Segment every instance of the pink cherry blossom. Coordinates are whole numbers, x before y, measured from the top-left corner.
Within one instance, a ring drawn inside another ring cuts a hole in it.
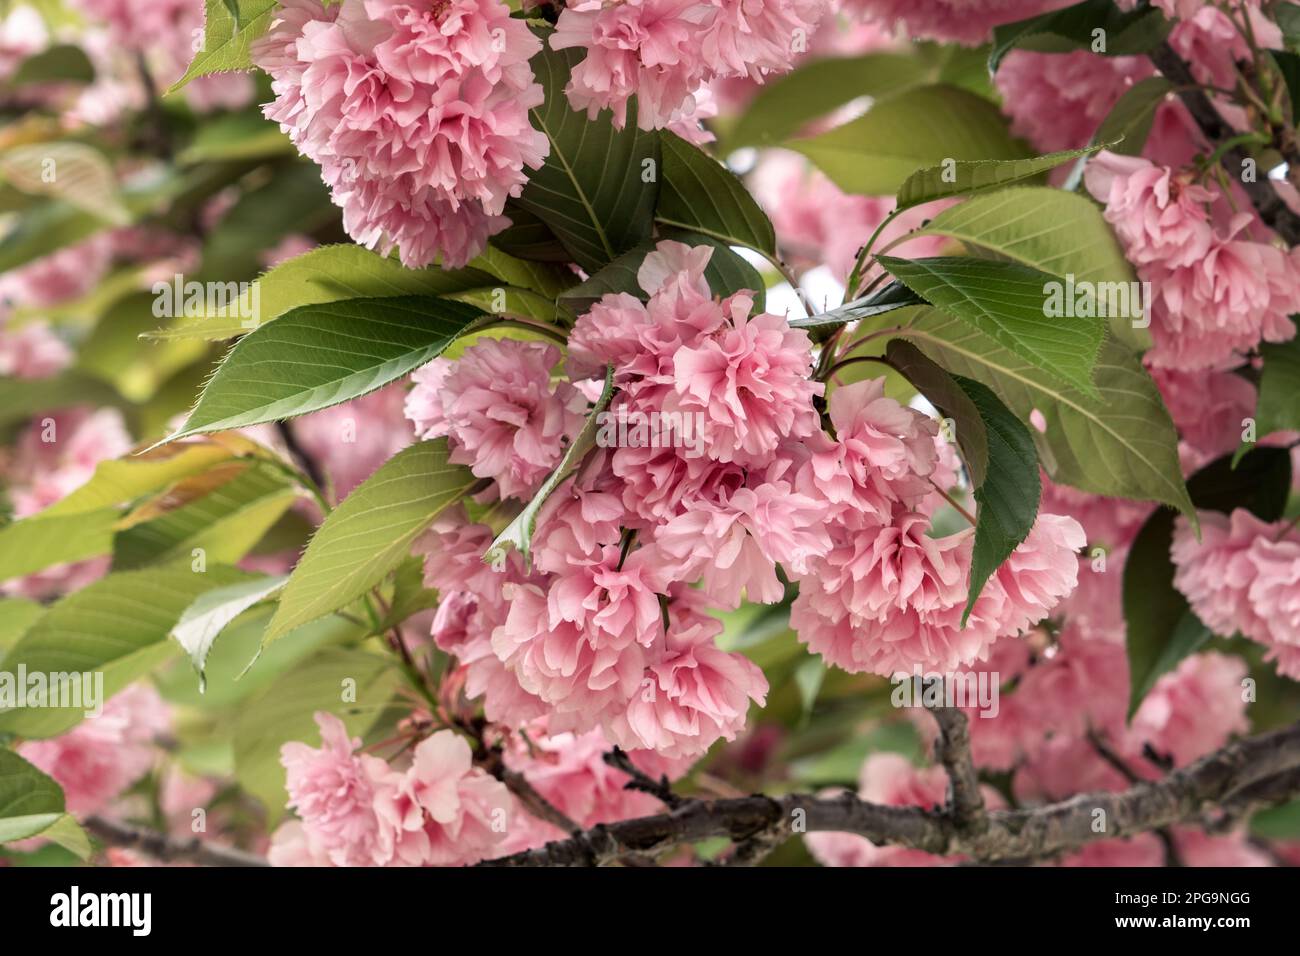
[[[1230,635],[1238,632],[1253,639],[1268,643],[1269,622],[1259,615],[1250,601],[1249,591],[1259,569],[1249,554],[1255,539],[1272,537],[1278,530],[1244,509],[1235,509],[1230,516],[1209,512],[1200,512],[1201,538],[1199,543],[1189,522],[1181,515],[1175,523],[1171,554],[1175,569],[1174,584],[1186,597],[1196,615],[1214,633]]]
[[[506,198],[519,195],[527,178],[523,168],[539,168],[550,147],[546,137],[531,126],[528,110],[542,103],[543,93],[527,62],[541,42],[497,0],[459,0],[427,7],[398,0],[349,0],[327,7],[314,0],[291,0],[281,8],[271,29],[253,45],[254,62],[271,74],[277,99],[265,109],[305,155],[318,163],[336,204],[343,208],[345,229],[360,243],[387,253],[396,245],[408,267],[424,266],[439,258],[445,267],[459,267],[483,250],[487,237],[509,223],[501,214]]]
[[[476,476],[495,479],[502,496],[526,497],[558,462],[564,446],[580,429],[586,402],[569,382],[551,383],[550,370],[559,362],[560,351],[550,344],[509,339],[488,339],[468,348],[458,360],[423,376],[416,372],[415,386],[407,400],[407,415],[415,419],[422,438],[448,434],[452,462],[469,465]]]
[[[668,407],[688,413],[701,412],[705,417],[705,434],[711,457],[753,465],[772,453],[782,438],[808,436],[816,426],[812,398],[822,393],[823,386],[807,378],[812,362],[810,343],[805,332],[790,329],[785,319],[765,313],[746,319],[741,310],[732,306],[730,323],[695,347],[683,347],[674,356],[674,395]]]
[[[100,715],[86,719],[63,735],[43,740],[32,740],[19,745],[17,753],[53,778],[63,789],[68,811],[79,815],[96,813],[104,809],[127,788],[152,768],[156,759],[155,738],[169,730],[170,710],[149,684],[137,684],[107,700]]]
[[[1232,735],[1245,732],[1249,726],[1241,683],[1249,671],[1243,659],[1216,653],[1203,653],[1186,657],[1174,672],[1162,676],[1143,700],[1131,723],[1128,747],[1139,754],[1148,744],[1156,753],[1172,757],[1176,765],[1182,766],[1223,746]]]
[[[759,668],[743,655],[722,651],[713,643],[721,624],[715,621],[713,626],[701,625],[668,633],[662,658],[646,668],[644,681],[628,705],[625,714],[615,719],[609,732],[618,744],[630,749],[646,748],[669,758],[688,758],[701,755],[721,737],[733,741],[745,722],[751,700],[761,706],[765,703],[769,684]]]
[[[62,339],[50,329],[47,323],[40,321],[31,321],[15,325],[6,315],[6,307],[0,302],[0,377],[35,379],[50,377],[65,368],[72,361],[72,353]]]
[[[356,753],[360,745],[360,738],[350,738],[341,719],[321,711],[315,717],[321,736],[321,745],[318,749],[296,741],[284,744],[281,751],[281,761],[285,769],[290,808],[298,814],[311,855],[336,866],[382,865],[391,853],[391,839],[381,834],[381,823],[374,809],[380,789],[391,785],[387,780],[389,769],[380,758]]]
[[[1094,197],[1106,205],[1105,218],[1113,225],[1129,259],[1139,265],[1156,262],[1170,268],[1193,266],[1209,252],[1213,236],[1207,213],[1208,207],[1216,198],[1214,193],[1192,182],[1190,174],[1182,175],[1138,157],[1124,156],[1104,151],[1090,159],[1085,171],[1085,184]]]
[[[603,109],[612,109],[615,126],[622,127],[626,121],[627,103],[635,94],[638,108],[637,124],[643,129],[662,128],[675,118],[693,111],[692,93],[706,80],[707,70],[700,44],[702,33],[719,13],[715,5],[694,0],[628,0],[606,3],[601,0],[582,0],[564,7],[549,45],[556,50],[580,48],[587,54],[573,70],[566,92],[571,105],[594,118]]]
[[[1086,146],[1115,103],[1133,84],[1154,73],[1150,63],[1143,57],[1102,56],[1085,50],[1063,53],[1042,53],[1017,49],[1009,52],[1000,64],[993,81],[1002,97],[1003,109],[1011,118],[1013,132],[1029,141],[1043,153]]]

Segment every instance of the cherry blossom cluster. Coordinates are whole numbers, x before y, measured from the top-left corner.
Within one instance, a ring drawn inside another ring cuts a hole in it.
[[[797,56],[807,51],[811,37],[829,8],[828,0],[575,0],[562,9],[550,45],[557,50],[576,49],[586,53],[573,70],[566,92],[571,105],[594,118],[601,110],[611,109],[615,126],[624,127],[629,101],[636,97],[636,123],[643,129],[663,128],[699,115],[699,91],[710,82],[732,78],[761,82],[767,75],[789,71]]]
[[[1171,556],[1176,568],[1174,585],[1185,595],[1200,620],[1215,633],[1243,635],[1268,647],[1267,659],[1275,661],[1279,674],[1300,680],[1300,535],[1293,522],[1264,522],[1240,507],[1228,515],[1210,512],[1200,512],[1201,533],[1199,542],[1189,522],[1181,517],[1176,524]]]
[[[543,91],[527,61],[541,49],[541,41],[498,0],[453,0],[436,4],[390,0],[348,0],[328,6],[316,0],[286,0],[270,30],[254,44],[253,61],[272,76],[276,99],[264,109],[267,117],[279,123],[302,153],[318,163],[349,234],[362,244],[385,253],[398,246],[404,264],[415,268],[439,260],[446,266],[461,266],[482,251],[488,237],[509,224],[502,214],[507,197],[519,195],[527,178],[524,167],[540,168],[550,144],[530,123],[529,110],[543,103]]]
[[[461,509],[442,516],[416,547],[425,554],[425,580],[442,598],[432,630],[436,643],[460,661],[467,696],[482,700],[488,720],[515,727],[544,715],[551,734],[601,732],[608,743],[678,759],[691,759],[743,728],[750,701],[763,702],[767,681],[746,657],[720,649],[721,620],[708,612],[783,599],[782,573],[800,586],[791,621],[802,640],[840,668],[886,674],[915,667],[951,668],[981,659],[998,636],[1018,634],[1039,621],[1074,588],[1083,530],[1070,518],[1044,513],[1026,541],[987,586],[963,628],[973,533],[931,538],[930,516],[957,479],[955,458],[932,420],[884,395],[882,379],[837,387],[820,415],[824,385],[813,377],[813,349],[808,337],[779,316],[754,311],[751,293],[715,298],[704,278],[713,250],[664,240],[637,273],[644,299],[629,293],[606,294],[579,318],[568,340],[567,381],[553,379],[560,351],[542,342],[481,340],[454,361],[437,360],[416,373],[406,409],[421,437],[447,436],[452,457],[491,482],[484,501],[526,500],[560,459],[608,368],[615,392],[607,414],[699,416],[703,441],[699,448],[641,443],[595,448],[583,467],[544,502],[531,544],[531,564],[514,551],[485,565],[494,532]]]
[[[1084,179],[1090,192],[1107,206],[1105,214],[1141,279],[1150,282],[1156,299],[1152,305],[1152,330],[1155,346],[1146,358],[1153,365],[1191,371],[1225,366],[1256,348],[1261,342],[1284,342],[1296,334],[1289,316],[1300,309],[1300,253],[1275,245],[1253,211],[1233,214],[1220,224],[1212,218],[1217,194],[1194,181],[1192,174],[1154,165],[1142,158],[1103,154],[1090,162]]]

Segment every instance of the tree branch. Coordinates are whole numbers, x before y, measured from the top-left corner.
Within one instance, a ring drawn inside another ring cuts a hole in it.
[[[972,761],[969,728],[966,715],[959,708],[944,706],[926,706],[940,728],[935,744],[935,757],[945,768],[949,781],[949,810],[954,824],[965,831],[982,832],[987,829],[988,820],[976,770]]]
[[[260,867],[269,865],[266,859],[237,849],[201,841],[197,838],[178,840],[158,832],[114,821],[98,816],[91,816],[83,821],[83,826],[101,842],[109,846],[137,850],[161,862],[181,862],[220,867]]]
[[[687,801],[667,813],[598,826],[565,840],[480,864],[491,866],[592,866],[610,862],[622,854],[660,852],[681,844],[725,836],[739,844],[789,822],[789,832],[839,831],[857,834],[877,844],[901,846],[942,855],[964,855],[980,862],[1039,859],[1076,849],[1094,840],[1129,836],[1187,822],[1199,823],[1204,811],[1245,801],[1256,805],[1263,795],[1277,802],[1300,794],[1300,728],[1300,724],[1237,741],[1155,782],[1138,782],[1126,791],[1083,794],[1061,802],[1032,809],[988,812],[987,827],[979,831],[959,825],[951,813],[908,807],[890,807],[865,802],[851,792],[828,798],[801,794]],[[1097,819],[1105,820],[1100,832],[1093,825]]]
[[[1225,122],[1192,73],[1189,66],[1166,41],[1150,52],[1149,56],[1154,65],[1178,90],[1178,95],[1212,147],[1218,148],[1237,135],[1237,131]],[[1252,181],[1243,181],[1241,175],[1245,161],[1252,158],[1242,146],[1234,145],[1221,152],[1221,165],[1241,184],[1262,220],[1290,245],[1300,244],[1300,217],[1287,206],[1272,184],[1266,173]],[[1288,161],[1294,161],[1295,157],[1287,156]]]
[[[602,758],[604,763],[628,775],[631,779],[624,785],[624,789],[645,792],[655,797],[670,808],[676,808],[687,800],[673,792],[669,780],[663,775],[659,780],[655,780],[635,765],[628,754],[619,747],[614,747],[612,751],[605,753]]]

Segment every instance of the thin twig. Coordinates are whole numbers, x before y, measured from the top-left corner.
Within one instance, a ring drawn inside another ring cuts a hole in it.
[[[616,746],[613,750],[603,755],[603,760],[606,764],[627,774],[631,779],[625,784],[624,789],[645,792],[655,797],[671,809],[679,807],[689,800],[673,792],[667,777],[662,775],[658,781],[651,777],[635,765],[628,754]]]
[[[91,816],[83,821],[85,828],[101,842],[111,846],[139,851],[161,862],[192,863],[204,866],[237,867],[257,867],[270,865],[266,859],[244,851],[207,842],[198,839],[180,840],[158,832],[114,821],[98,816]]]

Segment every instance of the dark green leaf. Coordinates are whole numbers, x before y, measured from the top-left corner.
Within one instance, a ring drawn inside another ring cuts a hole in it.
[[[432,360],[484,313],[469,306],[427,296],[402,296],[387,298],[349,300],[299,307],[249,333],[235,345],[205,388],[184,426],[167,440],[200,433],[224,430],[293,417],[353,399],[379,388]]]
[[[977,487],[984,483],[990,461],[989,441],[983,416],[968,392],[967,382],[970,388],[981,387],[969,380],[961,384],[909,342],[901,338],[889,341],[885,355],[891,365],[905,376],[916,388],[946,418],[953,419],[956,439],[971,475],[972,484]]]
[[[901,309],[926,304],[925,300],[901,282],[892,282],[876,292],[826,312],[800,319],[794,319],[789,322],[791,327],[816,330],[833,328]]]
[[[1154,76],[1140,81],[1128,89],[1114,105],[1094,136],[1094,142],[1111,143],[1106,148],[1113,152],[1133,156],[1140,155],[1148,137],[1158,107],[1173,89],[1172,84],[1162,76]]]
[[[1085,0],[1072,6],[994,28],[989,64],[990,71],[995,72],[1010,49],[1024,49],[1042,52],[1064,52],[1084,50],[1111,56],[1146,53],[1164,40],[1172,25],[1157,8],[1144,5],[1126,13],[1110,0]]]
[[[1276,431],[1300,430],[1300,334],[1285,343],[1263,343],[1260,348],[1263,363],[1260,375],[1259,391],[1255,416],[1257,437],[1262,438]]]
[[[944,257],[910,260],[881,256],[877,260],[898,279],[937,308],[963,320],[1066,385],[1094,398],[1100,397],[1091,379],[1105,331],[1101,320],[1095,318],[1048,316],[1049,288],[1063,285],[1054,276],[1016,263],[965,257]]]
[[[582,59],[583,50],[553,51],[548,47],[530,61],[545,91],[545,103],[530,112],[533,125],[549,139],[550,151],[542,168],[533,172],[516,204],[546,224],[586,272],[591,273],[648,238],[658,189],[658,174],[651,175],[658,166],[658,137],[630,122],[621,130],[615,130],[608,112],[592,120],[570,108],[564,92],[571,68]],[[509,251],[511,246],[498,243],[498,247]]]
[[[1028,429],[987,387],[976,381],[958,376],[955,380],[976,406],[987,434],[988,466],[985,479],[976,486],[974,493],[978,506],[968,599],[963,615],[963,626],[986,581],[1029,534],[1037,515],[1041,491],[1038,462],[1033,440]]]
[[[1101,400],[1091,399],[1076,390],[1060,386],[1054,378],[965,322],[930,309],[913,310],[902,333],[948,371],[979,380],[992,389],[1021,421],[1027,421],[1036,409],[1044,418],[1046,431],[1033,431],[1041,463],[1054,481],[1096,494],[1165,502],[1190,515],[1194,513],[1183,482],[1174,427],[1157,388],[1137,358],[1124,347],[1109,339],[1103,344],[1093,379]]]
[[[770,256],[775,255],[775,236],[771,222],[737,177],[716,160],[674,134],[664,131],[661,135],[662,172],[663,178],[655,214],[657,220],[666,225],[705,235],[729,246],[745,246]]]

